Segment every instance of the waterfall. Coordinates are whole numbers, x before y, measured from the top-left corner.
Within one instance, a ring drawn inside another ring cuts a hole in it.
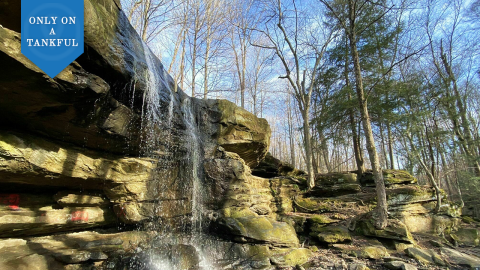
[[[189,143],[189,161],[191,167],[192,193],[192,219],[193,231],[201,231],[201,218],[203,207],[202,199],[203,197],[202,186],[201,181],[199,176],[200,156],[200,145],[198,128],[195,122],[195,118],[192,107],[192,103],[190,98],[183,99],[182,110],[184,115],[184,119],[187,126],[187,132],[190,138]]]
[[[185,262],[191,260],[184,256],[197,256],[199,267],[204,270],[216,269],[209,261],[213,255],[207,254],[203,251],[213,245],[204,231],[202,216],[205,212],[204,199],[205,194],[202,183],[202,144],[198,127],[195,117],[194,103],[190,97],[184,97],[181,104],[182,119],[186,129],[182,140],[186,146],[185,165],[180,168],[183,172],[183,178],[175,181],[186,181],[188,187],[183,191],[191,199],[185,203],[191,203],[191,216],[186,216],[183,222],[191,224],[191,226],[185,226],[182,232],[174,232],[163,229],[161,223],[154,226],[159,234],[152,245],[156,249],[151,251],[146,258],[138,258],[150,269],[174,270],[182,269]],[[142,128],[148,133],[146,139],[146,147],[155,152],[152,148],[158,145],[155,140],[168,139],[155,137],[154,127],[158,126],[166,128],[170,138],[173,127],[175,103],[174,104],[175,93],[167,83],[169,76],[159,64],[157,60],[145,43],[143,44],[148,70],[144,72],[147,85],[143,95],[142,114]],[[167,115],[162,115],[161,101],[161,93],[166,89],[169,93],[169,103],[166,111]],[[161,201],[162,192],[171,187],[161,182],[156,185],[156,191],[159,197],[157,209],[161,209],[162,199]],[[174,251],[177,247],[188,247],[192,249],[188,252]],[[162,181],[162,177],[156,176],[152,181]],[[157,164],[167,166],[159,159]]]
[[[145,74],[146,78],[147,86],[143,94],[142,113],[142,118],[147,117],[148,121],[154,121],[150,124],[154,124],[160,122],[159,111],[160,100],[159,93],[161,81],[157,67],[155,64],[155,60],[153,55],[145,42],[142,43],[144,49],[146,62],[148,67]],[[148,109],[144,112],[144,108]]]

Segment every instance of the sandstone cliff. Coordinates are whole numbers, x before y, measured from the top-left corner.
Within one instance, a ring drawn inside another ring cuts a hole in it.
[[[450,265],[479,266],[480,258],[453,250],[451,244],[479,246],[478,232],[474,227],[458,229],[460,209],[447,202],[440,213],[433,213],[435,201],[433,189],[416,185],[416,179],[403,171],[386,171],[390,215],[389,226],[384,230],[374,230],[370,211],[376,203],[369,173],[359,176],[350,172],[318,175],[314,189],[306,190],[304,173],[268,155],[270,129],[267,122],[225,100],[201,100],[189,97],[178,88],[161,63],[137,35],[116,0],[85,0],[85,53],[52,80],[20,53],[19,0],[4,0],[0,4],[0,124],[0,269],[280,269],[305,268],[366,269],[384,264],[391,269],[411,269],[421,263],[443,267]],[[425,246],[419,233],[428,235],[438,246]]]

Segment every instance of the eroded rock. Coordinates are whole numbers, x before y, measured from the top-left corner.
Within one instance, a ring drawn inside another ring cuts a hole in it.
[[[309,229],[311,230],[310,235],[315,237],[316,239],[322,243],[331,244],[351,242],[352,238],[347,228],[342,226],[337,226],[331,225],[327,226],[323,226],[315,224]]]
[[[382,170],[385,184],[387,186],[391,185],[406,184],[413,184],[417,183],[417,179],[410,174],[406,171],[402,170],[393,170],[385,169],[387,170]],[[363,174],[359,178],[359,182],[364,186],[375,186],[372,170],[369,170]]]
[[[232,218],[226,217],[221,219],[218,223],[219,228],[228,235],[234,236],[236,241],[243,242],[248,242],[270,244],[274,246],[278,246],[295,247],[299,245],[299,241],[293,227],[284,222],[278,222],[266,217],[258,216],[260,217],[248,217]]]
[[[267,178],[271,178],[283,176],[298,177],[304,176],[306,173],[295,168],[290,164],[282,161],[278,159],[273,156],[268,152],[265,157],[257,166],[252,169],[252,174],[256,176]]]
[[[271,131],[267,121],[261,118],[257,118],[247,111],[226,100],[218,100],[218,109],[221,113],[219,121],[220,127],[218,138],[218,143],[227,151],[237,153],[245,162],[250,167],[256,167],[265,156],[269,147]]]
[[[406,254],[423,264],[434,264],[442,266],[446,265],[442,258],[433,250],[425,250],[413,247],[410,247],[405,250]]]
[[[441,253],[446,256],[451,263],[463,266],[467,266],[471,268],[476,268],[480,267],[480,258],[476,256],[465,254],[456,250],[449,248],[441,248]]]
[[[374,221],[370,218],[362,218],[356,222],[356,226],[355,230],[360,233],[366,236],[388,239],[404,241],[409,243],[413,243],[415,242],[406,225],[401,222],[397,220],[392,219],[388,219],[388,224],[383,230],[379,230],[374,227]]]

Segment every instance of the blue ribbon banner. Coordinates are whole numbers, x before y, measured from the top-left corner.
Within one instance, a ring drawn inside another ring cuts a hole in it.
[[[21,0],[21,49],[22,53],[50,77],[53,78],[84,52],[84,0]]]

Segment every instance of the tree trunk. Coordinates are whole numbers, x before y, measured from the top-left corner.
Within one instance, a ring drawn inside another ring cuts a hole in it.
[[[365,132],[367,147],[376,185],[377,201],[377,205],[375,210],[376,214],[375,225],[376,229],[382,229],[386,227],[388,223],[388,218],[386,194],[385,186],[381,167],[380,166],[379,160],[375,145],[370,119],[367,105],[367,101],[364,96],[363,85],[359,58],[356,41],[355,16],[355,12],[353,0],[349,0],[349,14],[350,28],[348,32],[352,58],[353,61],[356,84],[357,95],[359,103],[359,107],[361,114],[364,132]]]
[[[385,168],[389,168],[389,162],[387,157],[385,141],[384,136],[384,132],[382,123],[379,123],[381,143],[382,145],[381,150],[382,148],[382,154],[384,158],[385,164]]]
[[[353,147],[357,168],[357,172],[360,177],[365,171],[364,162],[362,152],[359,141],[359,137],[356,130],[356,126],[354,112],[353,108],[348,108],[349,116],[349,121],[350,127],[352,134]],[[353,98],[350,93],[350,83],[348,74],[348,63],[349,59],[348,54],[348,43],[346,39],[345,54],[345,61],[344,70],[345,82],[348,92],[348,99],[349,101]]]
[[[311,139],[310,133],[309,114],[309,108],[307,105],[303,111],[302,110],[303,126],[304,133],[305,153],[305,161],[306,161],[308,177],[307,182],[309,189],[313,188],[315,184],[315,177],[312,164],[313,164],[312,156]]]
[[[386,122],[387,128],[387,136],[389,152],[390,160],[390,169],[394,170],[395,168],[394,161],[393,150],[392,143],[392,139],[391,128],[390,121],[387,120],[387,124]]]

